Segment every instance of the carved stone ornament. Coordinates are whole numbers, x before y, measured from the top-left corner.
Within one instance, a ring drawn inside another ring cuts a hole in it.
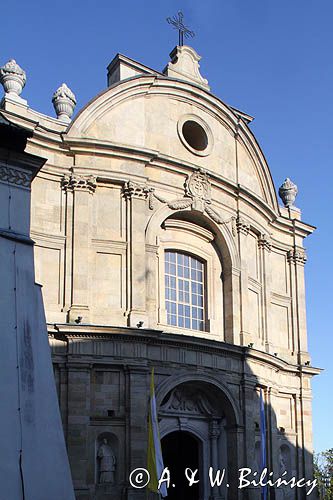
[[[164,404],[160,408],[161,412],[169,414],[178,415],[180,414],[185,415],[191,415],[212,416],[213,410],[205,394],[190,387],[184,387],[180,388],[176,388],[170,393],[168,398]]]
[[[217,440],[220,435],[220,426],[218,421],[216,420],[212,420],[210,423],[209,432],[209,437],[213,440]]]
[[[302,248],[296,248],[296,247],[290,250],[289,249],[287,256],[288,262],[302,265],[306,265],[305,264],[307,260],[307,256],[305,250]]]
[[[18,96],[20,95],[26,83],[26,74],[24,70],[18,65],[14,59],[10,59],[4,66],[0,68],[0,82],[3,86],[4,90],[6,94],[12,94]]]
[[[258,247],[267,251],[270,252],[272,246],[271,239],[270,235],[266,234],[261,234],[258,239]]]
[[[106,438],[104,438],[102,444],[98,447],[97,458],[99,462],[99,483],[103,484],[107,483],[114,484],[115,480],[116,458],[114,453]]]
[[[294,205],[294,204],[298,191],[297,185],[296,185],[288,178],[286,178],[286,179],[279,189],[279,195],[283,202],[284,206],[288,208]]]
[[[74,94],[64,82],[54,93],[52,98],[52,102],[58,119],[68,123],[71,119],[76,105],[76,98]]]
[[[130,181],[129,181],[124,184],[123,190],[123,194],[126,199],[137,198],[141,198],[146,199],[148,195],[149,191],[149,189],[144,185],[142,185],[138,183]]]
[[[200,67],[199,62],[201,58],[192,47],[184,45],[182,46],[177,46],[170,54],[171,59],[164,71],[167,76],[183,80],[187,80],[208,90],[210,89],[208,82],[200,73]]]
[[[250,225],[245,219],[240,216],[238,216],[236,220],[236,224],[237,232],[245,235],[249,235],[248,234],[250,230]]]
[[[86,176],[81,176],[72,174],[70,175],[65,175],[62,180],[62,189],[72,192],[76,190],[87,191],[92,194],[95,192],[97,183],[96,181],[96,177],[92,175]]]
[[[198,168],[191,174],[187,176],[185,183],[185,197],[179,199],[168,201],[164,198],[156,193],[154,188],[150,188],[148,191],[149,209],[152,210],[156,207],[154,203],[155,199],[162,203],[165,203],[171,210],[183,210],[187,208],[191,208],[201,212],[205,212],[218,224],[226,223],[234,219],[233,217],[227,220],[222,220],[221,216],[211,207],[211,184],[206,171],[202,168]]]
[[[32,178],[32,174],[10,167],[0,165],[0,181],[3,182],[19,186],[30,187],[31,180]]]
[[[207,174],[204,170],[200,168],[187,177],[185,184],[185,195],[192,198],[193,202],[192,206],[194,210],[204,211],[205,204],[206,202],[211,203],[211,185]]]

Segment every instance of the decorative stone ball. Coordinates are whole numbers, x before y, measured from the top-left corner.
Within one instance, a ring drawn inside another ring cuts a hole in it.
[[[18,65],[14,59],[10,59],[4,66],[0,68],[0,82],[3,86],[6,94],[13,94],[19,96],[24,88],[26,81],[26,74],[24,70]]]
[[[286,178],[286,179],[279,189],[279,195],[283,202],[285,207],[289,207],[293,206],[295,201],[298,190],[297,185],[296,185],[288,178]]]
[[[64,82],[55,92],[53,95],[52,100],[53,105],[58,119],[66,122],[70,122],[70,120],[73,114],[76,103],[76,98],[74,94]]]

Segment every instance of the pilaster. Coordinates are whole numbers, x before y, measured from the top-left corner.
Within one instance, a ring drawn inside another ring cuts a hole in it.
[[[248,293],[248,279],[247,256],[248,251],[247,248],[247,237],[250,230],[250,225],[242,216],[238,216],[236,220],[236,227],[238,235],[238,240],[241,263],[240,288],[240,298],[241,302],[240,307],[241,314],[240,337],[240,345],[248,345],[252,341],[252,337],[250,331],[248,308],[249,308]]]
[[[308,353],[307,342],[306,310],[305,293],[304,266],[306,262],[307,258],[304,248],[296,246],[289,251],[287,256],[290,270],[291,291],[292,297],[293,319],[294,344],[298,354],[298,363],[303,364],[311,360]]]
[[[71,466],[72,475],[75,489],[80,492],[82,498],[90,498],[84,496],[84,491],[88,491],[86,474],[88,469],[88,452],[87,447],[90,418],[90,377],[91,366],[88,364],[72,363],[68,363],[67,367],[68,373],[68,398],[67,409],[68,413],[67,430],[67,439],[68,453]]]
[[[140,322],[147,323],[146,298],[146,275],[145,234],[146,212],[146,200],[148,193],[148,188],[143,185],[129,181],[124,185],[123,194],[126,200],[127,212],[128,269],[129,271],[128,282],[128,320],[129,326],[137,326]]]
[[[148,407],[149,389],[148,376],[149,372],[147,367],[136,367],[128,366],[126,372],[126,385],[127,389],[126,400],[126,412],[127,416],[126,437],[126,448],[127,452],[126,467],[126,480],[131,472],[137,468],[145,468],[147,463],[146,454],[146,445],[148,441]],[[127,499],[146,500],[146,488],[142,489],[136,489],[130,486],[127,489]]]
[[[89,176],[73,175],[63,177],[62,186],[67,195],[67,209],[72,208],[72,216],[68,214],[67,222],[71,223],[71,236],[69,240],[71,244],[71,249],[68,248],[67,256],[71,253],[71,258],[67,265],[69,269],[66,274],[71,277],[70,296],[70,307],[68,313],[68,318],[69,322],[77,321],[85,323],[89,323],[89,306],[90,254],[92,198],[96,188],[96,178],[91,175]]]
[[[271,274],[270,276],[271,269],[269,259],[270,261],[271,243],[270,236],[266,234],[261,234],[258,238],[259,257],[262,288],[262,308],[263,312],[262,319],[262,339],[266,352],[271,353],[274,349],[273,345],[274,343],[271,337],[272,328],[270,322],[272,317],[271,310]]]

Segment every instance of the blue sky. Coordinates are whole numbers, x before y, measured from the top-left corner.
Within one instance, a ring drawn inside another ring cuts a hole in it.
[[[113,2],[109,0],[57,2],[32,0],[28,2],[13,0],[1,6],[1,42],[0,65],[13,57],[26,70],[28,81],[23,95],[31,107],[43,113],[54,115],[51,100],[52,92],[64,81],[72,88],[78,98],[78,109],[106,86],[106,66],[118,51],[156,69],[162,69],[169,60],[169,53],[177,43],[177,34],[164,19],[183,9],[186,21],[198,36],[190,43],[202,55],[201,72],[209,81],[213,92],[222,100],[256,117],[251,127],[260,142],[269,163],[276,187],[288,176],[299,186],[297,205],[302,209],[303,220],[317,226],[317,231],[305,241],[309,258],[306,268],[309,343],[314,365],[325,368],[325,372],[313,380],[314,444],[317,451],[333,446],[331,423],[333,411],[333,340],[331,324],[333,275],[332,254],[332,130],[333,98],[332,27],[333,5],[331,0],[205,0],[154,2],[150,0]]]

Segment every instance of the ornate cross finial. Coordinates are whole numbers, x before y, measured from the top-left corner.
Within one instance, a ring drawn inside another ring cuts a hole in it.
[[[183,46],[184,44],[184,37],[187,38],[193,38],[195,35],[195,33],[186,27],[183,22],[184,15],[180,10],[178,13],[178,18],[177,16],[169,17],[166,19],[168,23],[172,25],[174,28],[178,30],[179,34],[179,46]]]

